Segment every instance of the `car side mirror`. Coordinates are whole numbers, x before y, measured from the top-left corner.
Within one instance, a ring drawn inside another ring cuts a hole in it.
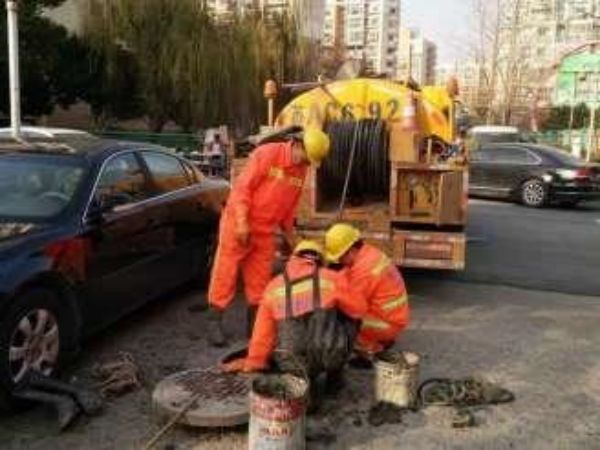
[[[112,212],[118,207],[126,204],[130,202],[130,198],[126,194],[118,193],[104,196],[100,199],[96,198],[91,202],[86,219],[89,224],[100,224],[103,222],[105,214]]]

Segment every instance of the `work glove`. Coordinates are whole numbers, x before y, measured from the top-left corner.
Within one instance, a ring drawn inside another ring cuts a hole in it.
[[[246,207],[239,207],[236,209],[235,222],[235,238],[240,246],[247,247],[249,243],[250,237],[250,228],[248,222],[248,211]]]

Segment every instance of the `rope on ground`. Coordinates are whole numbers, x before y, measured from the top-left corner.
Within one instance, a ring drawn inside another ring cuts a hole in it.
[[[102,364],[98,364],[93,367],[92,372],[93,376],[99,380],[97,387],[104,397],[112,395],[118,396],[142,386],[141,381],[140,371],[131,353],[121,352],[115,360]]]
[[[473,408],[486,405],[493,405],[512,402],[515,398],[513,393],[485,380],[473,377],[461,379],[437,378],[425,381],[419,387],[417,393],[417,407],[422,408],[430,406],[448,406],[456,408],[452,422],[453,428],[463,428],[476,426],[476,422]]]

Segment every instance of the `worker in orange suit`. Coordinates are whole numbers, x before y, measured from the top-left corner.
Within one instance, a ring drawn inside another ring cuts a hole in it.
[[[251,372],[267,369],[272,358],[279,370],[300,375],[309,375],[312,379],[323,372],[327,372],[329,387],[339,385],[344,364],[351,355],[353,342],[357,331],[357,322],[367,313],[367,304],[360,298],[352,298],[346,272],[336,272],[323,266],[324,258],[322,247],[314,241],[304,240],[296,247],[291,258],[286,265],[283,274],[275,277],[268,285],[261,301],[249,346],[247,357],[236,360],[224,365],[224,371],[234,372],[238,371]]]
[[[221,347],[227,344],[222,325],[222,314],[232,302],[235,294],[239,271],[243,277],[246,299],[249,305],[248,314],[248,333],[252,329],[255,313],[265,288],[270,280],[276,251],[274,233],[281,229],[291,249],[294,242],[293,228],[296,210],[301,194],[308,167],[311,163],[318,167],[329,152],[330,144],[328,136],[319,129],[308,129],[303,132],[292,135],[289,141],[264,144],[253,151],[245,168],[235,182],[223,212],[220,224],[219,241],[208,290],[209,312],[209,340],[213,346]]]
[[[348,276],[352,281],[352,288],[357,296],[364,298],[368,305],[368,312],[362,319],[361,327],[356,342],[357,350],[364,356],[368,356],[393,346],[397,336],[408,326],[410,313],[406,288],[402,276],[393,262],[387,255],[377,248],[363,241],[359,230],[347,224],[336,224],[327,231],[325,238],[325,242],[328,259],[341,264],[348,272]]]

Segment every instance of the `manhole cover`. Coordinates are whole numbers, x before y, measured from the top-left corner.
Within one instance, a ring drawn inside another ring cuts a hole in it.
[[[247,375],[231,374],[222,373],[218,368],[198,369],[177,373],[166,378],[159,383],[153,392],[153,404],[160,413],[170,416],[177,415],[196,395],[200,395],[198,399],[185,415],[178,422],[182,424],[197,427],[224,427],[241,425],[247,423],[249,419],[249,394],[252,377]]]

